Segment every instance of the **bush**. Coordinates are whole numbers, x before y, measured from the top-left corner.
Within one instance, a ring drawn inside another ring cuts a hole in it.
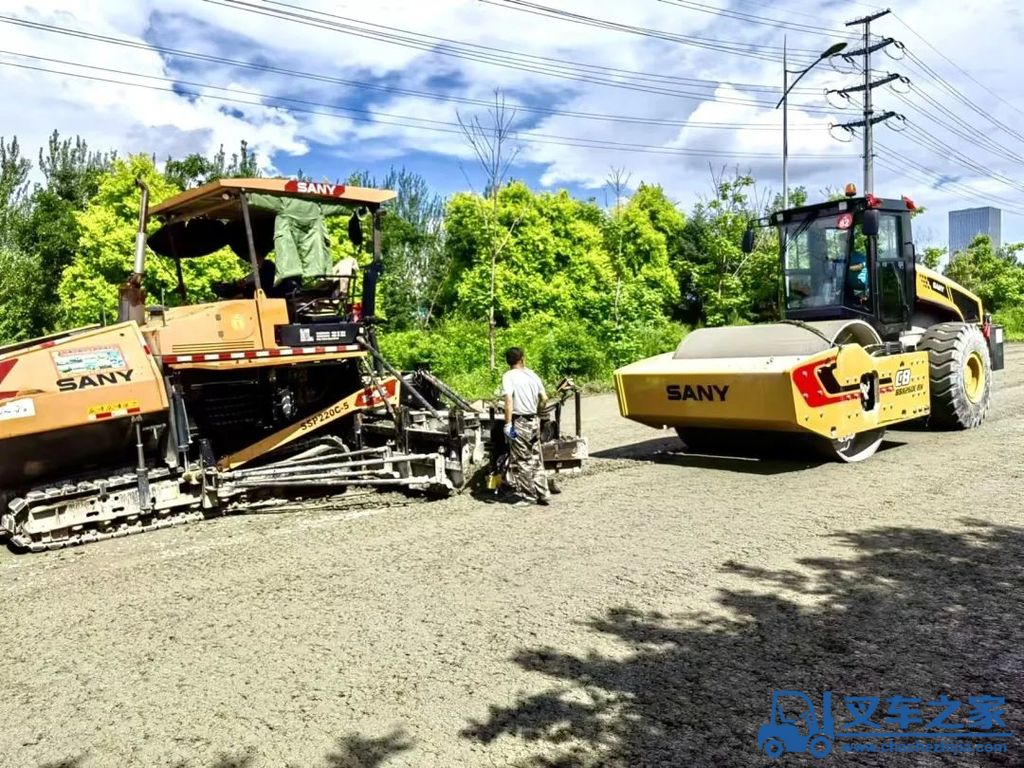
[[[587,381],[605,378],[611,374],[610,361],[602,345],[584,326],[578,325],[572,327],[566,321],[553,326],[550,332],[537,347],[534,356],[538,373],[545,381],[554,382],[564,376]]]
[[[995,323],[1004,325],[1004,336],[1007,341],[1024,341],[1024,307],[1018,306],[1001,310],[995,313],[993,317]]]
[[[617,329],[558,318],[545,313],[540,313],[500,330],[496,333],[496,369],[489,369],[487,323],[454,319],[445,321],[429,330],[414,330],[380,333],[381,351],[393,366],[407,370],[424,363],[429,364],[432,371],[460,393],[471,399],[493,397],[505,369],[504,350],[511,346],[521,346],[527,354],[527,363],[551,389],[564,376],[570,376],[579,384],[607,388],[616,367],[650,356],[673,350],[688,329],[666,320],[624,325]]]
[[[674,350],[689,331],[688,327],[661,317],[654,321],[644,323],[628,324],[611,333],[611,339],[607,349],[612,367],[616,368],[642,359]]]

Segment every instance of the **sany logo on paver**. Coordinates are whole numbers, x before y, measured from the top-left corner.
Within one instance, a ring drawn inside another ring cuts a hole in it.
[[[323,182],[311,182],[307,181],[291,180],[285,184],[285,191],[328,196],[335,197],[340,197],[345,194],[346,187],[342,184],[331,184]]]

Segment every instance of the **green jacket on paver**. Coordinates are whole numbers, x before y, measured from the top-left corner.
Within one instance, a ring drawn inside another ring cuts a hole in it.
[[[287,277],[313,278],[330,274],[333,262],[324,220],[326,216],[349,212],[348,206],[255,193],[249,193],[246,198],[250,206],[275,212],[274,245],[276,272],[276,283]]]

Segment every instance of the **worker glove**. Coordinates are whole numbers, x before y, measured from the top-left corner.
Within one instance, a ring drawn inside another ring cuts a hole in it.
[[[516,436],[516,434],[513,423],[506,423],[503,429],[505,436],[509,439],[514,439]]]

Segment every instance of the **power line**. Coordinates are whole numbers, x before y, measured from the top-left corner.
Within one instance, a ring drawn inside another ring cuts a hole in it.
[[[653,94],[758,107],[770,106],[770,102],[674,90],[651,82],[629,82],[587,71],[573,72],[567,71],[564,62],[545,64],[518,60],[505,54],[496,54],[472,49],[489,47],[455,41],[439,44],[433,41],[447,39],[415,33],[403,34],[387,31],[379,31],[295,12],[257,6],[242,0],[203,0],[210,4],[306,26],[358,37],[375,40],[416,50],[499,66],[508,69],[530,72],[575,82],[600,85]],[[802,107],[807,113],[826,114],[825,110],[808,105]],[[320,11],[320,16],[329,17],[335,15]],[[529,54],[530,59],[540,58]],[[719,85],[731,85],[727,81]]]
[[[782,48],[778,46],[769,46],[728,41],[692,35],[682,35],[652,28],[636,26],[571,12],[522,0],[479,0],[487,4],[511,9],[535,15],[607,30],[622,32],[654,39],[658,39],[740,56],[769,61],[778,61],[781,56]],[[795,52],[805,54],[806,64],[816,58],[815,52],[808,49],[794,49]]]
[[[959,151],[907,120],[907,129],[912,135],[917,137],[917,142],[940,157],[953,161],[965,168],[1004,184],[1018,191],[1024,192],[1024,183],[1012,179],[966,156]]]
[[[291,113],[316,114],[341,117],[357,122],[404,127],[420,130],[462,135],[462,130],[458,123],[360,110],[285,97],[274,96],[205,84],[192,84],[202,88],[254,96],[262,101],[251,101],[225,96],[221,96],[181,87],[181,82],[171,78],[122,72],[128,76],[168,82],[171,86],[165,87],[121,80],[4,61],[0,61],[0,65],[22,69],[150,90],[265,108],[276,109]],[[738,152],[670,147],[596,139],[563,136],[530,131],[516,133],[516,139],[528,144],[552,145],[678,156],[725,157],[740,157],[746,159],[775,159],[775,153]],[[363,117],[339,114],[346,111],[385,115],[396,120],[381,120],[375,117]],[[817,160],[832,159],[835,154],[802,154],[794,157]],[[263,103],[262,98],[302,104],[307,106],[291,106]],[[71,64],[80,67],[101,70],[107,69],[85,64]],[[409,120],[416,121],[421,124],[405,122]],[[314,105],[323,109],[313,109]]]
[[[741,4],[762,9],[766,8],[774,10],[778,8],[778,4],[773,2],[762,0],[736,0]],[[795,16],[820,21],[821,17],[821,12],[815,13],[809,12],[805,10],[799,10],[786,8],[786,16]],[[851,4],[867,8],[872,11],[877,11],[882,9],[878,6],[872,6],[857,2]],[[848,34],[843,30],[833,30],[829,29],[830,33],[834,32]]]
[[[1024,117],[1024,111],[1023,111],[986,86],[957,64],[944,53],[921,35],[909,25],[895,12],[891,13],[895,19],[915,36],[947,62],[973,82],[1005,105],[1016,111]]]
[[[461,48],[540,62],[544,64],[567,65],[581,69],[626,76],[644,81],[695,84],[702,84],[712,87],[722,85],[721,81],[704,80],[611,67],[592,63],[586,63],[518,51],[412,31],[313,9],[279,0],[263,0],[264,5],[276,6],[288,10],[263,9],[253,3],[240,0],[222,0],[216,4],[227,5],[236,5],[250,12],[265,10],[280,14],[320,22],[316,17],[332,19],[331,25],[344,29],[377,30],[377,34],[392,37],[396,40],[410,40],[429,41],[430,46],[441,45]],[[731,84],[739,90],[751,90],[767,92],[774,92],[778,90],[777,86],[762,84],[737,84]],[[313,14],[313,18],[303,16],[302,13]]]
[[[928,95],[911,85],[913,91],[930,104],[941,111],[945,112],[952,120],[952,124],[939,115],[911,100],[907,94],[896,92],[896,96],[911,109],[933,124],[943,128],[950,133],[972,145],[1015,163],[1024,163],[1024,157],[996,143],[989,137],[975,128]]]
[[[185,59],[225,65],[256,71],[283,75],[292,78],[341,85],[352,88],[481,107],[489,107],[493,103],[487,100],[353,80],[255,62],[251,62],[139,42],[123,38],[111,37],[83,31],[0,16],[0,22],[15,24],[37,30],[70,36],[95,42],[162,54],[167,57]],[[581,119],[669,127],[692,127],[737,130],[782,130],[777,127],[752,124],[678,120],[561,109],[519,104],[515,104],[515,109],[520,112],[542,115],[562,116]],[[800,127],[793,130],[809,131],[820,129],[813,127]]]
[[[6,62],[0,64],[41,72],[207,99],[292,112],[338,116],[345,112],[368,115],[363,117],[344,115],[349,120],[453,134],[461,133],[457,123],[365,110],[200,83],[189,83],[170,78],[163,78],[13,52],[3,52],[23,57],[170,83],[172,87],[163,87]],[[517,139],[529,144],[566,146],[613,151],[637,152],[668,155],[758,158],[775,158],[774,153],[738,153],[725,151],[678,148],[527,132],[519,132]],[[128,45],[142,50],[163,52],[168,54],[311,79],[367,87],[375,85],[252,63],[149,45],[72,30],[55,28],[1,16],[4,21],[118,45]],[[524,106],[515,107],[526,112],[615,121],[699,127],[725,127],[732,124],[705,124],[665,121],[646,118],[555,110]],[[487,106],[485,101],[378,85],[378,90],[406,95]],[[934,170],[910,161],[879,145],[886,158],[921,176],[928,174],[940,180],[946,177]],[[944,186],[963,190],[972,197],[983,197],[997,202],[1013,214],[1022,215],[1012,202],[979,191],[958,182],[945,182]],[[211,94],[205,90],[215,90],[257,98],[253,101]],[[926,135],[935,147],[951,149],[915,125],[916,130]],[[793,157],[811,160],[831,158],[833,155],[807,154]],[[293,105],[267,104],[265,99]],[[734,124],[736,128],[756,128],[750,125]],[[190,85],[204,90],[188,90],[182,85]],[[981,166],[972,169],[995,173]]]
[[[859,35],[848,31],[779,20],[757,14],[753,14],[735,10],[714,7],[690,0],[657,0],[662,3],[676,6],[695,11],[755,24],[793,31],[811,33],[826,36],[835,36],[850,39],[859,39]]]
[[[925,177],[933,187],[939,186],[952,188],[962,199],[974,201],[980,200],[992,202],[1017,215],[1024,216],[1024,209],[1020,208],[1020,204],[994,194],[984,192],[962,182],[951,180],[948,174],[943,173],[909,158],[905,154],[893,150],[881,142],[876,142],[876,151],[896,165],[898,173],[909,173],[913,171]]]
[[[895,175],[904,177],[926,186],[931,190],[939,190],[957,199],[970,204],[988,203],[995,205],[1010,215],[1024,217],[1024,210],[1014,207],[1012,203],[1003,202],[970,187],[965,188],[961,183],[953,181],[946,175],[912,166],[907,164],[904,158],[894,153],[887,153],[878,145],[878,162]]]
[[[496,52],[506,53],[510,56],[536,60],[554,65],[567,65],[585,70],[589,69],[619,75],[630,76],[673,84],[716,89],[722,85],[728,85],[736,89],[768,93],[778,92],[778,86],[766,84],[714,80],[649,73],[557,58],[540,56],[484,46],[476,46]],[[222,57],[183,51],[155,44],[143,43],[124,38],[116,38],[80,30],[7,16],[0,15],[0,22],[17,25],[37,30],[69,35],[148,50],[229,64],[236,66],[295,75],[295,70],[240,61]],[[423,93],[363,82],[301,73],[305,75],[328,81],[402,92]],[[799,88],[795,90],[807,93],[817,92],[815,88]]]
[[[1024,135],[1012,128],[993,116],[991,112],[981,107],[965,95],[933,69],[925,63],[910,50],[906,50],[907,57],[918,67],[933,78],[940,86],[957,100],[977,114],[983,117],[1006,134],[1024,143]]]

